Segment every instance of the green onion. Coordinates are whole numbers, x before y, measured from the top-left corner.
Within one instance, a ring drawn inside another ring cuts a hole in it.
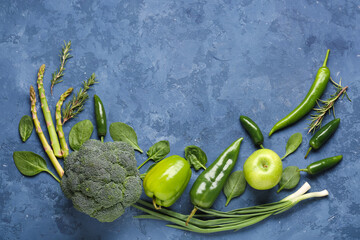
[[[306,193],[310,188],[309,184],[305,183],[299,190],[285,198],[277,202],[255,206],[237,209],[226,212],[219,211],[211,209],[205,209],[199,208],[204,214],[197,214],[190,220],[188,225],[185,224],[188,217],[189,216],[163,208],[157,211],[151,203],[141,200],[134,204],[132,206],[146,213],[145,215],[141,215],[134,217],[141,219],[153,219],[166,221],[172,223],[165,226],[188,231],[203,233],[212,233],[232,230],[236,231],[259,222],[271,216],[287,211],[301,201],[311,198],[318,197],[323,197],[328,195],[328,191],[324,190],[320,192]]]

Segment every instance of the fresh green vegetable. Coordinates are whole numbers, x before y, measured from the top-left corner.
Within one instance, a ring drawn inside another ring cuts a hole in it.
[[[89,120],[84,120],[75,124],[71,129],[69,135],[69,141],[70,147],[74,150],[79,150],[82,145],[88,140],[89,140],[92,134],[94,128],[92,122]]]
[[[302,171],[306,172],[311,175],[314,175],[322,172],[334,166],[340,162],[342,160],[343,156],[341,155],[337,156],[336,156],[320,160],[310,164],[311,165],[308,165],[306,169],[300,169],[300,171]]]
[[[45,64],[43,64],[40,68],[38,74],[38,78],[37,82],[38,86],[39,96],[41,102],[41,106],[45,120],[49,134],[53,151],[56,157],[62,157],[62,153],[59,142],[58,138],[53,122],[51,114],[47,101],[43,84],[43,79],[45,68]]]
[[[121,122],[115,122],[110,125],[109,131],[111,136],[114,141],[123,141],[129,143],[133,148],[141,153],[143,153],[143,152],[138,145],[137,136],[133,128],[126,124]]]
[[[65,136],[62,125],[63,125],[62,121],[61,112],[61,108],[63,103],[68,96],[72,93],[73,89],[74,88],[70,88],[61,95],[59,100],[56,105],[56,112],[55,116],[56,120],[56,129],[59,139],[61,147],[63,158],[65,158],[69,155],[69,151],[65,137]]]
[[[79,90],[77,94],[73,95],[73,96],[70,102],[68,102],[62,110],[63,120],[63,124],[64,124],[69,120],[76,117],[78,114],[84,110],[84,105],[86,101],[87,101],[89,97],[88,92],[91,86],[97,83],[95,73],[93,73],[88,80],[83,82],[83,87]]]
[[[13,158],[16,166],[21,173],[26,176],[34,176],[40,173],[41,172],[46,172],[50,174],[56,181],[60,182],[60,181],[47,167],[46,161],[40,156],[32,152],[24,151],[18,151],[13,153]]]
[[[185,147],[185,159],[190,163],[191,167],[192,167],[197,171],[201,168],[205,169],[206,170],[205,164],[207,163],[207,157],[204,151],[198,147],[193,145],[192,145]]]
[[[288,210],[300,202],[307,199],[317,197],[324,197],[328,195],[327,189],[320,192],[305,193],[311,188],[309,184],[305,183],[299,190],[285,198],[277,202],[250,207],[232,210],[233,211],[224,212],[208,209],[198,209],[205,213],[201,215],[202,220],[196,215],[191,219],[190,219],[188,224],[186,225],[187,216],[167,209],[154,210],[154,207],[150,203],[140,200],[132,206],[148,214],[137,216],[137,218],[146,219],[153,219],[165,221],[172,223],[168,227],[176,228],[181,230],[202,233],[211,233],[227,231],[235,231],[252,225],[263,220],[272,215],[278,214]]]
[[[124,209],[134,203],[139,199],[142,192],[141,180],[136,165],[135,153],[129,144],[122,142],[110,142],[104,143],[98,140],[90,139],[83,144],[79,150],[73,152],[65,159],[64,164],[65,173],[61,181],[61,189],[68,198],[72,200],[73,204],[76,209],[89,215],[97,219],[102,222],[112,222],[124,213]]]
[[[296,133],[292,135],[291,135],[286,145],[286,151],[285,155],[281,158],[282,160],[288,156],[289,155],[296,151],[302,142],[302,134],[300,133]]]
[[[309,143],[310,147],[307,152],[305,156],[305,160],[312,149],[318,150],[316,149],[318,149],[327,142],[337,129],[340,123],[340,119],[338,118],[331,121],[317,131],[311,139]]]
[[[229,176],[237,161],[241,143],[244,138],[239,138],[234,142],[205,170],[201,173],[194,183],[191,189],[190,194],[191,201],[195,207],[189,216],[187,223],[196,212],[199,207],[205,209],[211,207],[223,188],[223,187]]]
[[[106,137],[107,130],[107,126],[105,109],[101,100],[97,95],[94,95],[94,104],[96,121],[97,131],[98,136],[101,140],[103,142],[105,135]]]
[[[316,76],[314,81],[309,91],[303,101],[291,112],[285,117],[276,123],[270,131],[269,136],[270,136],[275,132],[281,129],[291,125],[298,121],[311,111],[314,106],[323,93],[326,87],[330,77],[330,70],[326,65],[328,58],[330,50],[328,49],[323,65],[319,69]]]
[[[25,141],[31,136],[33,129],[33,125],[32,118],[30,116],[26,115],[24,115],[21,119],[19,123],[19,131],[21,138],[23,142],[27,142]]]
[[[236,171],[231,174],[225,183],[223,191],[227,199],[225,206],[227,206],[232,198],[238,197],[238,196],[242,195],[245,190],[247,184],[245,179],[243,171],[239,170],[241,171]]]
[[[292,189],[296,187],[300,180],[300,171],[298,167],[294,166],[287,166],[283,171],[281,179],[279,183],[279,188],[277,192],[278,193],[283,189]]]
[[[347,94],[347,92],[348,86],[345,87],[341,86],[341,78],[338,84],[330,77],[330,80],[336,88],[337,90],[335,93],[331,95],[329,99],[325,100],[323,100],[319,99],[319,102],[323,104],[321,107],[316,108],[312,109],[317,113],[311,115],[311,120],[312,120],[309,126],[309,130],[308,133],[312,132],[313,130],[313,133],[316,129],[321,127],[322,121],[326,114],[332,110],[335,119],[335,112],[334,105],[337,99],[345,95],[350,102],[351,102],[351,100]]]
[[[168,141],[167,140],[163,140],[156,143],[152,146],[151,146],[147,152],[147,154],[148,158],[137,168],[139,169],[150,160],[152,160],[156,163],[165,158],[166,156],[170,151],[170,145]]]
[[[60,54],[60,61],[61,63],[59,69],[55,71],[52,75],[51,86],[51,95],[53,95],[53,86],[63,81],[63,79],[65,68],[65,64],[68,60],[69,59],[73,57],[68,53],[71,51],[71,42],[70,40],[67,44],[64,40],[64,46],[61,51]]]
[[[153,163],[147,170],[145,173],[141,174],[140,173],[140,177],[143,181],[146,175],[157,163]]]
[[[240,122],[250,136],[255,145],[260,146],[258,147],[264,148],[262,144],[263,144],[264,138],[262,133],[260,129],[256,123],[253,120],[246,116],[241,115],[240,118]]]
[[[42,144],[45,152],[46,152],[53,165],[61,179],[62,175],[63,177],[64,171],[62,167],[59,163],[52,149],[48,143],[46,138],[41,128],[41,126],[37,116],[36,103],[36,94],[34,89],[32,85],[30,88],[31,110],[32,114],[33,121],[35,128],[35,129]]]
[[[191,171],[189,163],[183,158],[174,154],[173,156],[168,157],[158,163],[153,167],[149,171],[146,175],[143,182],[143,187],[146,195],[153,199],[153,204],[156,209],[160,209],[161,206],[168,207],[175,203],[177,199],[181,196],[186,187],[187,186],[191,176]]]

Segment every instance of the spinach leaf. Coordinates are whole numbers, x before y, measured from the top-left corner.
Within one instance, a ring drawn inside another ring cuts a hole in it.
[[[283,171],[281,179],[279,183],[279,187],[280,187],[277,192],[278,193],[283,189],[291,189],[295,187],[296,187],[300,180],[300,171],[298,167],[294,166],[287,166]]]
[[[115,122],[110,125],[109,130],[111,136],[114,141],[121,141],[129,143],[133,148],[141,153],[143,153],[143,152],[138,145],[137,136],[133,128],[126,124],[121,122]]]
[[[89,120],[84,120],[75,124],[71,129],[69,135],[69,143],[70,147],[74,150],[79,150],[83,143],[87,141],[91,137],[94,127],[91,121]]]
[[[292,153],[295,152],[302,142],[302,134],[300,133],[296,133],[292,135],[291,135],[286,145],[286,151],[285,155],[280,159],[284,159],[285,158]]]
[[[26,151],[18,151],[13,153],[13,158],[16,166],[21,173],[26,176],[33,176],[38,174],[41,172],[45,172],[49,173],[52,177],[59,182],[61,181],[47,168],[47,166],[46,161],[40,156],[32,152]]]
[[[225,206],[227,206],[232,198],[234,198],[240,196],[245,190],[247,184],[245,179],[243,171],[239,170],[241,171],[236,171],[231,174],[225,183],[223,191],[227,199]]]
[[[197,171],[201,168],[206,169],[205,165],[207,162],[207,157],[205,153],[203,150],[196,146],[192,145],[185,147],[185,157],[186,159],[195,170]]]
[[[23,142],[27,142],[25,141],[31,136],[33,129],[33,122],[31,117],[27,115],[24,115],[21,119],[19,123],[19,131],[21,138]]]
[[[148,158],[148,159],[152,159],[155,162],[157,162],[165,158],[166,156],[170,151],[170,146],[168,141],[167,140],[163,140],[156,143],[152,146],[151,146],[147,152]]]

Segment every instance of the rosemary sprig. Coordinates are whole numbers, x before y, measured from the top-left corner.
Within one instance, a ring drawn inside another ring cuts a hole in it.
[[[62,110],[63,120],[63,124],[72,118],[76,117],[76,115],[80,113],[84,108],[84,105],[89,96],[87,92],[90,88],[90,87],[96,83],[98,83],[95,78],[96,78],[95,73],[93,73],[88,80],[83,82],[83,88],[80,88],[80,89],[77,94],[73,95],[73,96],[70,102],[68,102]]]
[[[335,119],[335,110],[334,105],[337,99],[339,99],[341,95],[346,96],[349,101],[351,101],[347,93],[348,86],[343,87],[342,85],[341,87],[341,78],[338,84],[330,77],[330,80],[335,87],[337,89],[335,93],[329,96],[331,97],[326,100],[323,100],[319,99],[317,103],[318,107],[319,108],[314,108],[315,114],[311,115],[311,122],[309,125],[309,129],[308,133],[313,132],[318,128],[321,127],[322,121],[328,111],[330,115],[331,109],[332,111]],[[319,101],[322,105],[320,107]]]
[[[69,53],[71,50],[71,42],[70,40],[67,44],[64,40],[64,47],[62,47],[62,49],[59,56],[60,56],[60,64],[61,62],[59,69],[55,71],[52,75],[51,86],[51,95],[53,95],[53,86],[63,81],[62,78],[64,76],[65,64],[66,63],[68,59],[72,58],[72,57]]]

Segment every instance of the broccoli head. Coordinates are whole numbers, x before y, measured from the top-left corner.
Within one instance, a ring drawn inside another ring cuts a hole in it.
[[[64,161],[64,175],[61,181],[61,189],[68,198],[72,200],[73,204],[76,209],[89,215],[97,219],[102,222],[112,222],[124,213],[125,208],[136,202],[139,199],[142,192],[142,184],[139,173],[136,166],[137,165],[133,148],[128,144],[124,142],[110,142],[104,143],[97,140],[90,139],[83,144],[79,150],[71,153]]]

